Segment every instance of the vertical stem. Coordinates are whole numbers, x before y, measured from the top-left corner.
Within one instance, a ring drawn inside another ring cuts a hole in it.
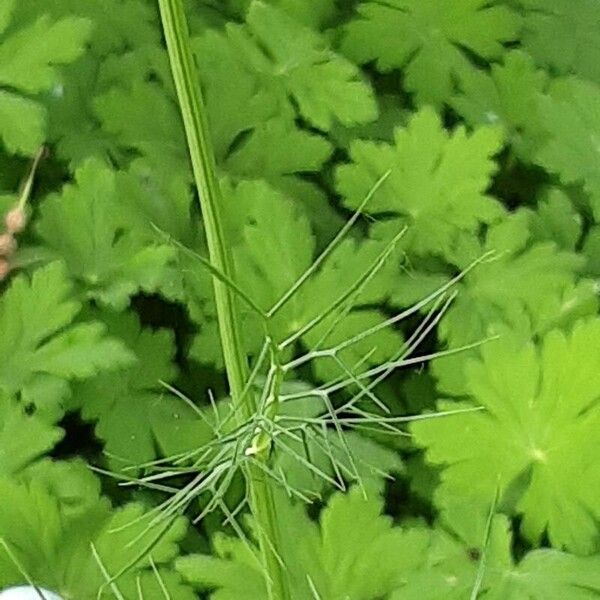
[[[229,278],[234,280],[232,260],[223,225],[223,219],[221,215],[222,199],[204,104],[189,41],[189,32],[183,6],[183,0],[158,0],[173,75],[186,134],[195,181],[200,198],[211,263]],[[289,600],[291,596],[285,571],[280,561],[280,535],[271,487],[262,469],[249,463],[245,472],[250,494],[251,508],[256,524],[256,530],[264,568],[269,600]],[[214,292],[224,360],[233,404],[240,403],[235,413],[241,424],[252,418],[257,410],[256,400],[250,393],[242,400],[244,387],[248,377],[248,364],[240,333],[240,321],[234,292],[221,281],[213,277]],[[257,457],[258,461],[267,457]]]

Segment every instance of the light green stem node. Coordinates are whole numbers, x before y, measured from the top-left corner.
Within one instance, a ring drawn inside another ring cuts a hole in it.
[[[285,373],[283,367],[280,362],[278,345],[270,337],[267,340],[271,353],[271,362],[272,366],[268,375],[263,396],[264,400],[258,408],[265,420],[273,422],[278,412],[281,393],[281,387]],[[270,433],[259,426],[255,431],[255,436],[251,445],[245,452],[246,456],[257,456],[263,460],[267,460],[272,446],[272,439]]]

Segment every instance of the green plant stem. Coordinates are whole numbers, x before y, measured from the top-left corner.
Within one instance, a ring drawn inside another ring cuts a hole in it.
[[[186,133],[189,152],[196,184],[200,198],[210,259],[214,267],[235,282],[232,260],[224,229],[221,211],[223,200],[217,175],[214,155],[210,139],[206,113],[189,41],[189,32],[183,6],[183,0],[158,0],[174,80]],[[287,600],[291,597],[285,570],[281,563],[280,536],[272,490],[264,472],[259,466],[249,463],[246,469],[246,477],[249,488],[251,508],[256,525],[256,530],[264,568],[269,600]],[[224,360],[232,398],[240,424],[252,419],[257,409],[255,397],[251,394],[243,394],[249,372],[247,357],[242,344],[239,326],[240,320],[234,291],[218,278],[213,277],[214,292]],[[256,460],[268,460],[267,456],[257,456]]]
[[[17,206],[20,210],[24,210],[32,191],[33,185],[37,170],[42,160],[46,154],[46,149],[43,145],[38,151],[35,156],[28,174],[25,180],[20,193],[19,201]]]

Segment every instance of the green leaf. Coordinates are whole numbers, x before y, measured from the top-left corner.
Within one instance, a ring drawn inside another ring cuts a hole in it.
[[[539,550],[528,553],[520,563],[516,572],[507,573],[505,580],[490,596],[490,598],[517,600],[526,597],[536,600],[561,600],[565,598],[582,600],[596,596],[600,591],[600,579],[598,575],[600,560],[597,556],[586,558],[575,556],[552,550]]]
[[[22,152],[32,154],[43,144],[46,125],[46,114],[42,106],[37,102],[0,89],[0,127],[5,146],[9,152]]]
[[[529,276],[531,282],[540,284],[537,294],[531,294],[519,285],[515,285],[514,294],[498,294],[498,302],[482,297],[481,304],[468,288],[463,291],[440,324],[440,337],[446,341],[451,349],[473,344],[484,344],[498,335],[502,336],[507,330],[520,335],[522,340],[541,335],[554,328],[568,329],[579,319],[598,314],[598,286],[593,280],[583,279],[575,283],[571,274],[564,273],[565,280],[559,276],[553,280],[548,271],[543,275],[542,268],[552,269],[557,262],[561,263],[567,257],[548,250],[550,246],[537,246],[512,264],[508,263],[503,273],[501,268],[496,272],[497,278],[493,279],[494,269],[489,272],[491,286],[515,282],[514,276],[521,282],[520,276]],[[437,383],[438,389],[444,393],[459,396],[465,392],[465,367],[468,357],[478,355],[477,349],[460,351],[456,355],[434,359],[431,364]]]
[[[282,9],[300,23],[318,29],[320,29],[330,21],[336,12],[335,0],[268,0],[268,4],[278,7]],[[252,0],[229,0],[229,4],[235,6],[240,12],[247,13],[248,8],[252,5]]]
[[[255,127],[253,133],[241,147],[229,156],[225,163],[227,171],[237,176],[251,178],[259,174],[268,179],[288,174],[318,171],[330,156],[332,151],[331,144],[322,137],[299,129],[293,123],[274,118]]]
[[[65,260],[71,276],[83,286],[86,295],[112,307],[123,308],[128,304],[130,296],[140,291],[152,293],[160,290],[167,297],[178,296],[180,287],[179,278],[174,268],[175,250],[168,246],[158,244],[148,234],[147,229],[139,230],[133,229],[126,212],[121,210],[119,195],[116,187],[114,171],[95,161],[89,161],[76,172],[76,185],[65,186],[61,195],[51,196],[44,201],[37,224],[37,231],[47,246]]]
[[[136,362],[127,368],[90,379],[74,387],[70,409],[80,409],[85,420],[96,421],[96,434],[104,443],[112,465],[118,470],[150,461],[156,457],[158,444],[169,451],[175,451],[179,445],[185,445],[197,435],[197,445],[207,438],[206,426],[196,420],[191,419],[186,406],[166,397],[167,392],[160,382],[171,383],[177,374],[173,361],[175,349],[171,332],[164,330],[151,331],[141,328],[137,318],[132,314],[118,314],[105,312],[98,315],[107,326],[109,332],[129,348],[136,358]]]
[[[366,500],[355,487],[349,494],[333,496],[320,518],[322,542],[321,555],[325,572],[329,574],[328,597],[333,598],[343,597],[358,598],[369,598],[386,595],[406,573],[411,571],[422,559],[424,537],[420,531],[404,531],[398,527],[392,527],[389,517],[381,516],[382,503],[372,496]]]
[[[582,251],[582,252],[586,259],[585,273],[596,278],[596,281],[600,276],[600,227],[596,225],[588,231]]]
[[[361,64],[376,61],[377,69],[384,72],[402,68],[405,72],[405,87],[415,94],[419,105],[430,104],[438,106],[449,100],[454,90],[453,80],[459,75],[474,68],[470,55],[486,60],[495,59],[502,55],[504,43],[517,40],[520,20],[516,13],[496,0],[460,0],[440,3],[436,0],[388,0],[384,1],[361,1],[358,6],[358,16],[346,26],[342,48],[346,54]]]
[[[94,103],[95,112],[100,119],[104,130],[113,136],[123,148],[137,151],[146,159],[162,181],[168,180],[170,174],[187,173],[189,169],[183,128],[176,106],[160,85],[152,82],[134,81],[128,89],[112,88],[107,92],[96,97]],[[148,115],[153,115],[153,119],[147,119]]]
[[[274,63],[271,67],[282,81],[285,90],[297,102],[300,114],[316,127],[328,131],[335,119],[346,126],[369,121],[376,117],[376,107],[370,88],[360,79],[359,70],[351,63],[329,50],[324,40],[309,30],[298,25],[295,21],[276,9],[256,0],[250,7],[247,22],[250,29],[272,57]]]
[[[152,523],[153,513],[148,511],[141,503],[130,503],[112,512],[102,528],[92,541],[106,571],[113,576],[117,575],[126,567],[131,566],[130,571],[122,579],[131,579],[134,574],[145,570],[150,573],[151,561],[158,565],[170,563],[178,554],[178,544],[186,530],[185,518],[176,519],[170,526],[166,527],[164,522]],[[96,561],[89,552],[81,554],[73,554],[65,572],[65,581],[75,597],[86,597],[99,590],[105,582]],[[121,588],[122,584],[117,578],[117,587]],[[111,597],[107,589],[104,595]],[[78,539],[77,546],[81,543]]]
[[[97,95],[100,91],[98,81],[99,61],[89,53],[64,70],[61,84],[55,87],[45,99],[46,108],[48,112],[48,140],[55,144],[57,156],[67,161],[74,169],[91,157],[103,158],[118,155],[118,145],[111,135],[100,128],[97,117],[94,113],[90,95]]]
[[[145,600],[197,600],[197,596],[192,588],[182,583],[181,577],[177,574],[170,570],[164,569],[157,569],[156,572],[146,571],[136,576],[136,578],[129,577],[125,579],[119,585],[119,589],[125,598],[141,598]]]
[[[244,62],[244,55],[235,40],[239,37],[252,45],[245,30],[230,26],[224,33],[209,29],[200,37],[193,40],[194,53],[199,66],[199,74],[205,88],[205,100],[217,161],[224,161],[230,152],[235,156],[235,152],[231,147],[235,140],[245,132],[251,132],[276,116],[283,122],[278,129],[296,129],[293,122],[294,111],[289,103],[285,102],[279,107],[275,95],[263,85],[259,85],[260,72]],[[268,130],[263,127],[262,134],[264,138]]]
[[[440,340],[453,349],[481,342],[504,331],[506,327],[521,334],[523,340],[556,327],[569,327],[579,318],[595,314],[598,306],[596,290],[592,281],[579,279],[584,263],[583,258],[573,252],[572,244],[579,238],[580,230],[573,214],[549,215],[563,196],[552,195],[553,205],[542,203],[537,211],[520,210],[490,227],[483,244],[465,235],[463,247],[458,250],[453,261],[459,270],[467,267],[487,252],[494,252],[491,258],[469,271],[455,289],[459,293],[440,322],[438,333]],[[449,273],[438,267],[439,271],[410,269],[398,279],[391,301],[398,306],[408,306],[433,292],[450,279]],[[464,388],[464,365],[467,357],[478,355],[476,350],[434,360],[432,364],[440,390],[455,395],[462,395]],[[560,217],[561,235],[566,237],[567,225],[572,223],[578,231],[569,234],[568,249],[558,248],[546,220]]]
[[[147,161],[140,159],[134,162],[127,171],[119,171],[115,174],[117,192],[123,217],[133,230],[145,231],[149,238],[156,238],[156,227],[181,242],[195,247],[202,233],[195,223],[197,213],[187,177],[182,174],[171,173],[167,181],[160,181],[152,167]]]
[[[163,131],[174,145],[168,149],[181,157],[183,153],[177,143],[181,134],[178,116],[171,100],[173,95],[168,67],[168,58],[158,42],[135,47],[124,54],[112,54],[104,60],[90,52],[65,70],[60,86],[55,87],[45,100],[49,115],[49,138],[57,142],[57,153],[75,168],[91,157],[127,165],[132,158],[131,154],[132,148],[149,148],[151,158],[156,158],[159,151],[150,144],[151,139],[160,145],[161,140],[156,140],[156,132]],[[174,128],[169,131],[159,123],[140,120],[139,115],[130,114],[131,123],[123,118],[122,113],[127,113],[128,104],[119,105],[114,114],[107,109],[115,99],[126,101],[132,97],[154,110],[163,112],[161,119]],[[184,159],[178,166],[178,174],[190,175]],[[165,178],[173,173],[160,169],[161,164],[155,160],[154,168]],[[121,5],[114,10],[117,18],[125,7]],[[123,44],[134,44],[135,40],[124,39]],[[148,98],[144,98],[144,91],[148,92]],[[102,11],[108,10],[104,4]]]
[[[572,550],[578,553],[590,553],[598,549],[598,538],[595,520],[600,512],[597,492],[599,483],[594,466],[597,456],[597,433],[600,414],[596,406],[600,357],[600,319],[579,322],[568,336],[556,329],[547,334],[539,348],[530,343],[523,343],[519,335],[506,335],[482,348],[482,359],[470,362],[467,368],[468,402],[459,404],[443,401],[437,406],[441,410],[475,405],[485,407],[485,411],[419,422],[412,427],[417,443],[427,448],[427,460],[445,467],[436,497],[442,505],[471,496],[484,500],[493,497],[495,487],[499,484],[503,504],[507,510],[522,515],[522,532],[532,543],[538,543],[546,531],[553,546]]]
[[[346,219],[330,201],[326,190],[321,186],[306,179],[293,176],[286,176],[271,180],[273,185],[287,196],[300,203],[304,206],[306,215],[311,223],[311,228],[316,239],[317,252],[322,252],[335,237],[339,230],[344,226]]]
[[[230,190],[227,214],[232,224],[232,233],[229,237],[235,244],[234,256],[239,285],[247,292],[252,294],[254,299],[264,310],[268,310],[295,282],[310,265],[315,249],[314,237],[305,212],[289,198],[261,181],[243,182]],[[291,298],[292,312],[300,312],[301,298]]]
[[[379,94],[377,99],[379,116],[377,120],[366,124],[349,127],[337,126],[332,130],[331,135],[338,146],[347,151],[355,139],[367,139],[393,143],[394,137],[394,131],[397,127],[405,126],[412,113],[404,106],[399,101],[398,96],[391,94]]]
[[[577,274],[582,266],[582,258],[571,252],[560,251],[555,244],[546,242],[532,245],[524,249],[515,248],[514,252],[506,251],[496,259],[482,264],[467,274],[461,291],[441,326],[440,332],[442,339],[450,341],[453,346],[461,346],[495,334],[494,324],[503,323],[515,326],[523,321],[520,315],[526,315],[532,323],[531,330],[536,333],[544,330],[544,304],[556,297],[560,298],[577,280]],[[497,232],[503,225],[509,234],[510,221],[508,220],[490,231]],[[488,237],[490,249],[501,251],[501,247]],[[565,306],[560,312],[566,312],[569,307]],[[517,218],[513,218],[512,225],[516,225]]]
[[[83,4],[77,0],[49,0],[44,3],[43,13],[57,20],[67,17],[81,17],[93,24],[89,41],[91,50],[94,55],[104,56],[112,52],[117,53],[129,48],[159,41],[160,34],[156,24],[156,16],[152,7],[140,0],[87,0]],[[18,4],[15,8],[15,17],[20,23],[40,17],[40,6],[37,0],[18,0]]]
[[[332,50],[324,38],[295,20],[278,8],[259,2],[253,2],[248,12],[246,25],[227,24],[224,34],[210,29],[194,42],[194,48],[205,90],[208,117],[213,135],[217,159],[235,173],[253,177],[277,175],[319,170],[332,151],[330,144],[320,136],[296,125],[298,118],[319,129],[328,131],[337,123],[351,125],[375,120],[377,110],[371,89],[362,79],[358,68]]]
[[[9,151],[33,156],[45,138],[46,113],[38,102],[21,95],[30,95],[48,91],[59,82],[58,66],[74,62],[82,53],[91,29],[91,22],[70,15],[54,21],[48,15],[40,16],[37,12],[36,19],[25,23],[17,30],[8,27],[17,4],[15,0],[4,0],[0,19],[0,67],[0,125],[0,135]]]
[[[320,29],[329,22],[336,15],[336,5],[335,0],[272,0],[273,4],[280,7],[292,16],[297,21],[309,26]]]
[[[177,575],[167,568],[178,552],[178,543],[185,533],[186,523],[180,518],[166,527],[162,524],[150,526],[151,514],[140,504],[128,504],[118,510],[111,510],[107,501],[99,496],[99,485],[93,490],[89,488],[89,472],[81,471],[75,462],[67,466],[65,462],[61,468],[63,474],[70,478],[75,491],[74,495],[65,496],[41,479],[24,484],[0,478],[0,490],[7,505],[0,516],[0,537],[26,573],[36,585],[54,590],[62,596],[87,600],[115,598],[102,572],[102,566],[111,576],[121,575],[114,581],[117,590],[136,589],[136,580],[139,576],[148,590],[157,586],[149,581],[154,575],[150,560],[159,567],[170,588],[180,590],[184,599],[192,598],[190,589],[180,585]],[[0,552],[0,583],[4,586],[28,583],[3,546]],[[74,511],[68,502],[80,503],[79,510]],[[101,568],[94,556],[92,546],[102,564]],[[147,598],[161,598],[154,593]]]
[[[600,39],[600,7],[595,0],[517,0],[525,11],[524,28],[522,36],[522,43],[527,52],[532,55],[538,64],[560,74],[573,74],[600,83],[600,55],[597,50]]]
[[[280,192],[263,181],[245,181],[235,185],[224,181],[224,190],[228,231],[240,287],[251,294],[255,303],[267,311],[293,284],[310,265],[315,246],[314,238],[307,218],[303,210]],[[202,321],[203,330],[192,348],[192,355],[204,362],[215,362],[222,365],[221,352],[214,326],[215,313],[207,270],[192,259],[184,264],[190,264],[186,277],[191,315],[195,320]],[[264,331],[263,323],[243,305],[246,330],[246,347],[251,352],[258,352],[263,343]],[[283,339],[294,323],[282,318],[274,322],[270,328],[272,334],[279,339]],[[302,310],[301,299],[295,298],[290,303],[290,313],[294,315]]]
[[[422,553],[427,543],[427,534],[416,530],[408,531],[392,526],[389,518],[381,515],[382,503],[372,489],[366,499],[358,488],[354,488],[347,494],[335,494],[321,515],[319,526],[309,520],[301,506],[294,506],[282,495],[278,496],[278,513],[288,530],[298,532],[297,536],[284,535],[283,558],[292,582],[293,599],[302,600],[315,596],[327,600],[343,598],[350,600],[367,600],[388,595],[423,559]],[[218,557],[196,556],[181,558],[177,561],[177,568],[184,578],[202,590],[217,588],[211,598],[218,600],[264,600],[266,593],[258,560],[253,551],[240,540],[217,537],[214,542]]]
[[[504,213],[499,203],[484,193],[497,167],[492,158],[502,147],[501,137],[498,128],[480,127],[471,136],[460,126],[451,135],[443,129],[440,117],[431,108],[424,108],[411,119],[406,128],[395,129],[395,145],[365,141],[355,141],[350,148],[352,163],[340,166],[337,171],[337,189],[343,195],[345,205],[356,209],[374,184],[390,169],[392,173],[364,209],[371,213],[396,213],[409,228],[402,246],[417,254],[435,254],[448,255],[462,233],[476,233],[482,223],[491,223]]]
[[[441,597],[450,600],[470,600],[480,560],[485,546],[485,529],[488,516],[485,507],[466,502],[461,504],[453,505],[442,512],[437,526],[430,532],[429,543],[422,566],[406,576],[406,583],[390,596],[390,600],[414,600],[418,599],[433,600]],[[511,534],[509,523],[504,515],[494,515],[486,551],[487,568],[484,573],[482,589],[484,597],[495,597],[495,586],[504,574],[509,575],[513,566],[510,552]]]
[[[543,131],[538,99],[539,95],[546,90],[549,78],[545,72],[535,68],[535,64],[529,56],[521,51],[516,50],[506,54],[502,65],[494,64],[489,74],[479,70],[467,70],[461,73],[459,86],[462,93],[454,97],[450,105],[473,127],[499,124],[504,130],[506,138],[510,140],[516,153],[522,158],[531,161]]]
[[[106,330],[102,323],[92,322],[74,324],[73,321],[81,309],[81,304],[73,298],[71,286],[62,263],[56,262],[34,272],[30,280],[22,275],[15,279],[0,300],[0,329],[2,333],[0,340],[0,387],[10,393],[25,389],[41,378],[49,376],[63,380],[85,378],[103,371],[122,367],[131,363],[133,357],[123,344],[105,336]]]
[[[66,461],[44,458],[29,466],[22,474],[21,479],[26,482],[35,482],[35,486],[45,490],[51,496],[55,498],[64,516],[69,519],[75,519],[85,517],[86,513],[93,511],[101,492],[101,482],[93,473],[88,464],[82,459],[78,458]]]
[[[63,436],[62,430],[48,423],[34,414],[27,414],[24,406],[6,394],[0,393],[0,475],[5,476],[10,476],[18,473],[52,448]]]
[[[498,600],[539,600],[586,599],[594,597],[600,589],[600,579],[597,573],[599,557],[582,558],[554,550],[545,549],[531,551],[515,564],[511,556],[512,533],[505,515],[494,515],[486,552],[486,565],[480,593],[482,597]],[[425,562],[422,568],[409,574],[406,582],[389,600],[436,600],[440,598],[451,600],[471,600],[477,573],[484,548],[487,514],[482,508],[471,504],[453,505],[443,512],[437,526],[432,532]]]
[[[28,93],[44,91],[50,89],[57,79],[57,73],[54,65],[66,64],[73,61],[81,55],[85,41],[90,31],[90,22],[84,19],[73,17],[54,22],[47,17],[41,17],[28,27],[5,37],[0,48],[0,82],[3,86],[14,87]]]
[[[577,250],[578,243],[581,239],[583,222],[582,216],[578,213],[568,195],[558,188],[551,188],[543,195],[536,211],[531,213],[530,224],[532,239],[541,242],[555,242],[560,249],[572,252]]]
[[[540,111],[543,116],[544,126],[548,133],[548,138],[538,153],[537,162],[551,172],[557,174],[564,184],[583,184],[586,190],[591,196],[591,202],[596,220],[600,220],[600,173],[598,157],[600,153],[600,118],[598,108],[600,104],[600,87],[592,83],[572,78],[557,81],[552,87],[549,95],[540,100]]]

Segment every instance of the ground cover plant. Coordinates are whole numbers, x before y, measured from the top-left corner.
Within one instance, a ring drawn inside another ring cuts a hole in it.
[[[597,313],[600,254],[600,4],[592,0],[7,0],[0,4],[0,591],[27,585],[26,598],[176,600],[584,599],[600,597],[600,318]]]

